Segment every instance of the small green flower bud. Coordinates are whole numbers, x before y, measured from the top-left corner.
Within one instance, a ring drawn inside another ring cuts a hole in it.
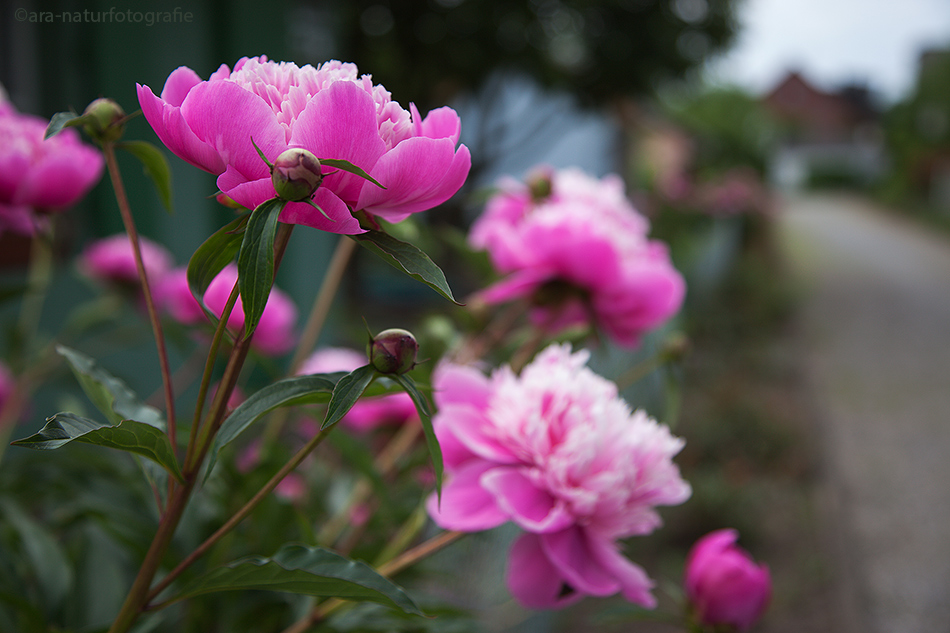
[[[527,178],[527,182],[531,195],[532,200],[536,203],[541,202],[548,198],[552,193],[552,187],[551,174],[550,170],[544,169],[538,169]]]
[[[101,143],[118,141],[122,136],[124,131],[124,120],[126,115],[122,108],[113,100],[100,97],[89,104],[83,114],[86,121],[84,128],[87,134]]]
[[[403,374],[414,368],[418,350],[418,344],[413,334],[403,329],[387,329],[377,335],[370,341],[367,352],[371,363],[379,372],[387,374]]]
[[[299,202],[309,199],[321,184],[323,179],[320,163],[316,156],[307,150],[299,148],[287,150],[280,154],[276,160],[271,170],[271,174],[273,185],[278,196],[283,199],[294,202]]]

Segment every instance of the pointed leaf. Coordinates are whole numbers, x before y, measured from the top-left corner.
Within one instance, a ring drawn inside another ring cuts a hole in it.
[[[213,280],[238,254],[249,215],[245,214],[234,220],[220,229],[207,239],[195,252],[190,259],[187,270],[187,280],[192,294],[212,322],[216,324],[219,316],[213,313],[204,302],[204,295]]]
[[[407,375],[394,375],[393,379],[408,393],[416,407],[423,429],[435,473],[437,492],[440,498],[444,466],[441,448],[432,426],[431,411],[427,400],[413,380]]]
[[[216,436],[210,452],[207,474],[211,472],[219,452],[262,416],[276,408],[291,405],[320,403],[328,401],[337,381],[341,378],[342,374],[319,374],[300,376],[284,379],[263,388],[249,397],[227,417]]]
[[[434,289],[441,295],[459,305],[455,299],[442,271],[424,252],[409,243],[403,242],[381,231],[371,230],[364,233],[349,236],[374,253],[392,266]]]
[[[245,317],[245,338],[249,338],[256,328],[266,305],[274,280],[274,248],[279,214],[287,203],[283,200],[275,198],[264,202],[251,212],[246,228],[238,257],[238,280]]]
[[[363,394],[377,375],[376,369],[371,365],[366,365],[351,372],[339,380],[333,390],[327,409],[326,417],[322,425],[321,430],[328,428],[339,421],[352,407]]]
[[[367,172],[346,160],[338,159],[319,159],[321,164],[330,167],[351,173],[367,180],[371,182],[375,185],[383,189],[387,188],[371,177]]]
[[[12,442],[13,445],[40,450],[50,450],[59,448],[71,442],[75,441],[127,451],[147,458],[161,465],[181,482],[182,478],[176,458],[166,434],[155,426],[132,420],[125,420],[113,426],[66,412],[60,412],[47,419],[47,423],[39,432],[29,437]]]
[[[146,141],[124,141],[116,145],[116,147],[126,150],[138,159],[142,164],[146,173],[151,179],[164,206],[169,213],[173,213],[172,199],[171,172],[166,157],[158,147]]]
[[[73,111],[66,111],[57,113],[53,115],[47,128],[44,136],[44,140],[49,138],[57,134],[66,127],[72,127],[82,125],[86,122],[86,118],[82,115],[80,115]]]
[[[58,353],[66,359],[88,397],[110,422],[116,424],[124,420],[134,420],[164,431],[166,426],[162,413],[158,409],[146,404],[122,381],[97,365],[93,359],[73,349],[61,345],[56,348]]]
[[[257,590],[280,591],[320,597],[333,597],[348,600],[376,602],[411,614],[424,615],[403,589],[364,563],[351,560],[329,550],[297,544],[285,544],[272,558],[248,557],[211,571],[189,583],[173,601],[213,592],[233,590]]]

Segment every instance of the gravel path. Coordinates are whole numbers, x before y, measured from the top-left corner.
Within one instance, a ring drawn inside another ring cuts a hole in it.
[[[829,486],[829,527],[836,538],[842,558],[837,572],[842,577],[841,616],[853,633],[950,633],[950,239],[884,213],[858,198],[839,196],[802,196],[787,198],[778,226],[790,269],[802,283],[803,305],[801,316],[802,347],[812,392],[820,414]]]

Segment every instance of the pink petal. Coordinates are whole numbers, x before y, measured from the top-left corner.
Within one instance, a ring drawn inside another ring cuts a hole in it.
[[[213,148],[227,165],[234,168],[249,180],[269,177],[269,169],[254,148],[254,143],[271,162],[287,147],[287,135],[270,106],[257,95],[230,81],[214,81],[202,83],[192,88],[181,106],[181,115],[197,137]]]
[[[332,233],[353,235],[365,232],[360,226],[358,220],[354,217],[345,203],[331,191],[324,187],[320,187],[312,198],[313,202],[321,208],[326,215],[306,203],[288,203],[280,215],[280,221],[289,224],[301,224]]]
[[[571,527],[560,532],[550,533],[540,535],[541,542],[546,555],[569,585],[578,591],[588,595],[601,596],[609,596],[619,591],[621,587],[613,573],[602,565],[591,550],[585,531],[579,527]]]
[[[484,413],[472,408],[464,406],[452,406],[450,414],[445,411],[449,408],[445,406],[439,416],[445,426],[458,440],[474,453],[483,458],[499,464],[513,464],[518,463],[518,459],[508,447],[498,442],[496,438],[491,435],[492,426],[486,420]]]
[[[445,415],[451,416],[450,408],[440,409],[439,414],[433,419],[433,426],[440,445],[446,470],[451,472],[459,469],[464,463],[473,459],[481,461],[481,458],[474,453],[451,432],[444,424]]]
[[[172,72],[167,79],[160,96],[161,100],[168,104],[176,107],[180,107],[188,93],[192,88],[202,82],[201,78],[191,69],[185,66],[181,66]]]
[[[405,140],[381,157],[370,173],[386,190],[367,182],[361,191],[356,209],[363,209],[390,222],[397,222],[414,213],[432,208],[451,198],[463,184],[471,167],[470,153],[464,145],[455,150],[455,143],[450,139],[434,139],[416,136]]]
[[[479,298],[489,303],[500,303],[528,296],[532,294],[539,286],[554,277],[551,271],[539,267],[526,269],[518,271],[477,294]]]
[[[375,106],[372,96],[360,86],[351,82],[339,81],[318,92],[297,117],[293,125],[289,146],[308,149],[320,159],[339,159],[346,160],[369,173],[386,150],[385,145],[379,135]],[[360,190],[367,181],[355,175],[343,171],[339,171],[325,178],[323,186],[328,188],[348,204],[355,204]]]
[[[630,561],[620,553],[616,545],[612,541],[588,536],[588,545],[594,559],[619,582],[621,592],[625,599],[650,609],[656,608],[656,600],[650,592],[654,584],[642,568]]]
[[[508,517],[497,505],[493,496],[481,487],[479,480],[484,473],[496,467],[491,463],[479,460],[470,462],[453,474],[442,489],[441,505],[435,493],[428,498],[427,510],[435,523],[445,529],[468,532],[486,530],[497,526],[507,521]]]
[[[178,157],[195,166],[210,173],[219,174],[225,170],[225,164],[214,148],[199,139],[184,120],[178,107],[166,103],[154,95],[148,86],[136,85],[139,102],[145,117],[163,144]]]
[[[450,138],[455,146],[459,142],[461,125],[460,118],[456,111],[449,107],[443,107],[430,111],[423,121],[414,104],[410,104],[413,121],[417,122],[416,129],[416,136],[422,136],[432,138]]]
[[[537,487],[526,475],[523,468],[500,468],[487,472],[482,478],[481,483],[484,488],[493,493],[498,504],[511,518],[514,522],[527,531],[535,533],[544,533],[562,530],[573,524],[575,520],[562,500],[557,499],[548,492]]]
[[[433,379],[434,396],[436,403],[439,407],[449,403],[469,405],[478,410],[483,410],[487,407],[492,391],[490,380],[474,367],[448,363],[444,363],[436,369]]]
[[[506,580],[510,592],[520,603],[530,608],[541,609],[551,609],[564,607],[581,599],[583,594],[569,590],[557,568],[552,565],[544,552],[540,539],[537,535],[527,533],[522,535],[514,542],[509,557]]]
[[[17,202],[22,202],[38,208],[56,209],[72,205],[99,180],[103,169],[103,160],[101,155],[91,148],[78,145],[74,147],[62,147],[57,151],[49,153],[28,172],[17,194]]]

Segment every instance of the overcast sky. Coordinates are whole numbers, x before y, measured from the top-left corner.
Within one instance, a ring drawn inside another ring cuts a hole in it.
[[[926,46],[950,47],[950,0],[740,0],[740,21],[743,27],[731,52],[713,65],[713,75],[758,92],[766,91],[775,85],[789,69],[796,69],[820,87],[829,88],[848,82],[866,83],[888,101],[899,99],[913,84],[919,52]]]

